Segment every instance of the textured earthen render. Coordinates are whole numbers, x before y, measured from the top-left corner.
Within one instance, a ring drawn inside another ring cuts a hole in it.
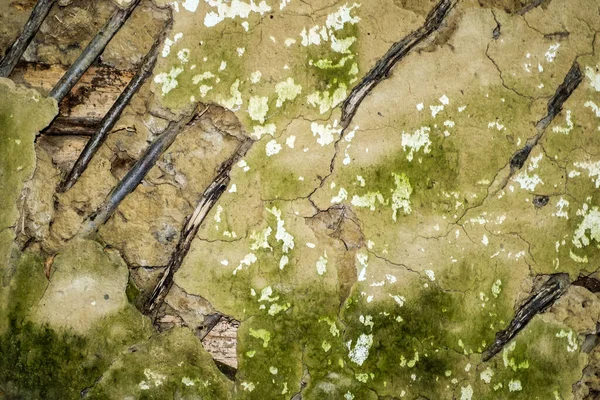
[[[120,0],[57,0],[11,74],[0,80],[0,399],[431,399],[600,399],[600,20],[599,0]],[[115,101],[136,74],[153,46],[158,59],[80,176],[67,187],[64,182],[85,145]],[[134,12],[66,98],[57,102],[50,91],[112,14],[129,8]],[[5,54],[22,31],[36,0],[0,0],[0,54]]]

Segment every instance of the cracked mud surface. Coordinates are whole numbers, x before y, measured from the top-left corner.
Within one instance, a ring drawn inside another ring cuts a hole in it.
[[[59,105],[46,96],[58,71],[71,64],[109,15],[126,2],[76,0],[67,4],[56,4],[22,59],[30,63],[0,82],[0,222],[0,398],[365,399],[595,399],[599,395],[600,237],[600,61],[597,56],[600,4],[594,0],[508,1],[445,0],[435,1],[385,0],[354,2],[282,0],[246,1],[201,0],[143,1],[74,93]],[[173,20],[151,77],[136,94],[78,182],[64,193],[55,192],[94,126],[127,83],[169,17]],[[85,229],[146,149],[179,120],[183,128],[137,186],[98,229]],[[5,51],[24,24],[34,2],[16,1],[0,5],[0,51]],[[75,114],[81,130],[55,127]]]

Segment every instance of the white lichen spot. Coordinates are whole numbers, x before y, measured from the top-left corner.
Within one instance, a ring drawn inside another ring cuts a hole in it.
[[[318,123],[314,122],[311,125],[311,129],[313,136],[317,137],[317,143],[323,146],[333,143],[335,139],[334,135],[337,136],[341,133],[342,129],[338,127],[338,123],[336,119],[332,125],[322,125]]]
[[[219,205],[216,210],[215,214],[214,219],[217,224],[221,222],[221,215],[223,211],[223,207]]]
[[[201,96],[201,97],[205,97],[208,93],[209,91],[213,89],[213,87],[211,86],[205,85],[201,85],[199,88],[199,89]]]
[[[278,300],[280,296],[277,296],[273,297],[273,290],[271,286],[267,286],[261,290],[261,296],[258,301],[259,302],[265,302],[265,301],[269,302],[273,302]]]
[[[261,71],[257,70],[250,75],[250,79],[253,84],[259,83],[262,77],[262,75]]]
[[[363,253],[357,253],[356,256],[357,261],[361,268],[357,275],[357,280],[360,281],[365,281],[366,279],[366,270],[368,266],[368,255]]]
[[[250,168],[245,160],[240,160],[237,164],[238,167],[242,168],[244,172],[248,172],[250,169]]]
[[[276,240],[282,242],[282,252],[287,253],[294,248],[294,237],[288,232],[286,230],[284,226],[285,222],[281,217],[281,211],[275,207],[266,210],[276,217],[277,223]]]
[[[252,253],[249,253],[242,259],[237,267],[233,270],[232,274],[235,275],[241,270],[245,267],[248,267],[253,264],[257,261],[257,257]]]
[[[234,19],[238,17],[242,19],[247,19],[251,13],[258,13],[262,15],[272,10],[264,0],[257,4],[252,0],[248,3],[240,0],[205,0],[208,5],[218,8],[217,10],[208,12],[205,16],[204,21],[205,26],[212,27],[225,20],[226,19]]]
[[[295,39],[291,38],[287,38],[284,42],[284,43],[286,47],[290,47],[291,46],[297,42]]]
[[[576,336],[571,329],[567,332],[563,330],[562,330],[556,334],[557,339],[558,338],[567,338],[568,343],[567,346],[567,351],[570,352],[575,352],[578,348],[577,336]]]
[[[530,191],[534,191],[538,184],[544,184],[540,177],[536,174],[529,176],[527,172],[523,171],[515,176],[514,180],[520,184],[521,188]]]
[[[178,59],[179,59],[182,64],[185,64],[189,62],[190,50],[188,49],[181,49],[177,54]]]
[[[283,270],[285,266],[289,264],[289,259],[287,255],[283,255],[280,260],[279,265],[279,267],[282,271]]]
[[[268,240],[272,232],[272,227],[268,227],[259,232],[253,231],[250,236],[250,238],[253,242],[249,248],[254,251],[261,249],[267,249],[272,250],[272,247],[269,245]]]
[[[521,391],[522,389],[522,385],[520,381],[521,380],[510,380],[508,384],[508,387],[510,392]]]
[[[405,297],[397,295],[393,295],[389,294],[389,296],[393,298],[396,303],[401,307],[403,306],[406,300]]]
[[[180,32],[175,35],[173,40],[166,38],[164,44],[163,48],[162,53],[161,52],[162,57],[167,57],[170,53],[171,46],[174,44],[183,37],[183,33]]]
[[[465,387],[461,387],[461,396],[460,400],[472,400],[473,392],[471,385],[469,385]]]
[[[231,110],[237,111],[242,104],[243,104],[242,95],[239,90],[240,80],[238,79],[230,86],[230,93],[231,97],[228,99],[222,99],[220,102],[222,106]]]
[[[488,128],[491,129],[496,129],[499,131],[506,130],[505,126],[502,124],[500,124],[498,120],[487,123],[489,124],[488,125]]]
[[[502,282],[498,278],[492,286],[492,293],[495,298],[498,298],[502,290],[502,286],[501,288]]]
[[[360,366],[362,366],[368,357],[369,353],[369,350],[373,343],[373,335],[361,334],[357,340],[353,349],[351,339],[347,344],[349,351],[349,357],[352,362]]]
[[[561,218],[560,217],[564,218],[568,220],[569,219],[568,212],[565,210],[567,209],[569,205],[569,201],[566,200],[561,197],[558,201],[556,205],[556,212],[551,215]]]
[[[252,120],[259,121],[260,123],[264,123],[266,115],[269,109],[268,102],[268,97],[258,96],[252,96],[249,100],[248,107],[248,111],[249,115]]]
[[[396,187],[392,194],[392,217],[393,221],[397,221],[397,214],[398,210],[402,210],[406,214],[410,214],[411,210],[412,211],[410,203],[410,197],[413,190],[408,177],[404,173],[400,174],[392,173]]]
[[[418,103],[416,106],[416,107],[418,111],[422,111],[424,108],[424,104],[422,103]]]
[[[288,78],[286,81],[280,82],[275,86],[275,90],[278,96],[276,104],[276,107],[281,107],[285,101],[292,101],[301,93],[302,89],[302,85],[296,85],[293,78]]]
[[[558,43],[555,44],[550,46],[546,52],[545,55],[547,63],[548,62],[553,62],[557,54],[558,48],[559,50],[560,44]]]
[[[348,193],[344,188],[340,188],[338,194],[335,196],[331,198],[331,203],[334,204],[338,204],[342,202],[348,198]]]
[[[449,99],[446,95],[442,95],[439,99],[440,103],[442,103],[444,105],[448,105],[449,103]]]
[[[361,18],[351,16],[351,11],[355,8],[361,7],[356,2],[350,7],[346,4],[340,7],[337,11],[333,13],[328,15],[326,21],[326,26],[333,30],[339,30],[343,29],[346,23],[355,24],[359,22]]]
[[[154,81],[155,83],[162,84],[162,95],[165,95],[178,86],[177,76],[183,72],[183,68],[177,67],[173,67],[169,73],[160,73],[155,76]]]
[[[409,148],[410,150],[407,156],[407,161],[413,161],[414,153],[419,151],[423,147],[423,152],[427,154],[431,151],[431,142],[429,138],[429,134],[431,130],[429,127],[421,127],[412,134],[402,132],[402,147],[404,152],[408,151],[405,149]]]
[[[201,82],[202,81],[214,78],[215,76],[212,72],[208,71],[205,72],[201,74],[195,75],[192,79],[193,84],[195,84],[195,85]]]
[[[584,217],[574,233],[572,242],[578,249],[589,245],[591,240],[593,240],[600,244],[600,211],[598,207],[588,208],[587,204],[583,204],[583,209],[578,211],[576,215],[581,215]]]
[[[598,74],[595,73],[595,69],[591,67],[587,66],[586,67],[585,75],[590,79],[590,84],[596,91],[600,91],[600,73]]]
[[[353,400],[355,398],[353,394],[349,391],[345,394],[344,395],[344,400]]]
[[[290,135],[286,140],[286,145],[291,149],[293,149],[295,144],[296,136],[292,135]]]
[[[486,369],[480,373],[480,379],[486,383],[487,384],[491,383],[491,380],[494,374],[493,370],[489,367],[486,368],[488,369]]]
[[[356,37],[349,37],[342,39],[337,39],[333,34],[331,37],[331,46],[332,50],[338,53],[344,54],[348,54],[351,53],[350,48],[355,41],[356,41]]]
[[[576,254],[571,250],[568,252],[570,253],[569,255],[572,260],[578,263],[588,263],[588,259],[586,255],[582,256],[584,257],[579,256]]]
[[[241,57],[245,52],[245,48],[237,48],[236,51],[239,57]]]
[[[198,6],[199,0],[185,0],[182,4],[182,5],[186,10],[191,12],[195,12]]]
[[[373,212],[376,208],[376,203],[378,202],[383,205],[387,204],[387,202],[384,198],[382,194],[378,192],[369,192],[363,196],[353,195],[351,202],[351,204],[357,207],[365,208],[368,207]]]
[[[424,270],[425,274],[430,281],[435,281],[435,275],[434,271],[430,270]]]
[[[251,382],[242,381],[240,384],[242,387],[244,391],[252,392],[255,388],[255,384]]]
[[[273,139],[266,144],[266,149],[265,147],[266,155],[269,157],[273,155],[277,154],[282,150],[282,146],[280,144],[279,145],[275,139]]]
[[[157,387],[162,385],[164,380],[166,379],[166,376],[150,370],[150,369],[146,368],[143,373],[148,381],[149,381]]]
[[[595,181],[594,182],[596,188],[600,188],[600,161],[595,161],[597,162],[576,162],[575,161],[574,166],[588,170],[588,176],[593,178],[594,177],[596,178],[591,180]]]
[[[183,377],[182,380],[181,380],[184,385],[189,386],[193,386],[195,385],[194,381],[187,377]]]
[[[253,131],[251,135],[258,140],[262,138],[262,136],[267,135],[269,135],[274,136],[276,132],[276,125],[271,123],[263,126],[259,125],[257,125],[253,127]]]
[[[347,93],[347,86],[344,84],[340,84],[331,95],[329,91],[316,91],[307,96],[307,101],[310,105],[314,107],[318,107],[321,114],[323,114],[327,112],[331,109],[342,103],[346,97]]]
[[[316,269],[318,274],[322,276],[326,273],[327,269],[327,265],[328,261],[327,254],[328,253],[324,252],[324,255],[320,257],[318,261],[316,263]]]
[[[489,238],[484,234],[481,241],[486,247],[489,243]]]
[[[600,107],[599,107],[591,100],[584,103],[584,107],[591,108],[593,112],[594,112],[596,117],[600,117]]]
[[[571,118],[571,110],[567,110],[566,113],[566,126],[564,127],[557,126],[553,127],[552,131],[557,133],[561,133],[567,135],[570,133],[574,126],[572,121]]]
[[[430,108],[432,117],[434,117],[435,118],[440,112],[444,110],[444,106],[442,105],[431,105]]]

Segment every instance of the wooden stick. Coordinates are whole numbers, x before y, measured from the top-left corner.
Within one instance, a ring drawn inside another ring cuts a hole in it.
[[[65,192],[71,188],[85,170],[96,152],[104,142],[125,108],[128,104],[135,93],[136,93],[153,71],[158,55],[159,47],[162,43],[166,34],[171,26],[171,21],[165,27],[160,37],[155,42],[145,58],[142,65],[139,70],[102,120],[99,130],[90,138],[73,167],[62,183],[58,186],[58,192]]]
[[[345,129],[350,123],[359,106],[366,96],[383,80],[387,78],[395,65],[420,43],[439,28],[453,6],[454,0],[440,0],[428,15],[424,25],[394,44],[388,51],[365,76],[358,85],[354,87],[342,106],[341,126]]]
[[[530,321],[536,314],[543,312],[549,308],[553,303],[565,293],[569,285],[569,278],[567,274],[551,275],[547,282],[535,293],[529,297],[516,313],[515,316],[506,329],[497,333],[495,341],[485,350],[482,356],[482,361],[487,361],[503,349],[505,345],[517,335]]]
[[[85,72],[103,51],[112,38],[124,24],[141,0],[134,0],[130,6],[126,9],[118,9],[114,13],[91,41],[77,59],[50,92],[50,96],[55,98],[59,102],[67,95]]]
[[[56,0],[38,0],[29,17],[20,36],[15,40],[10,48],[6,53],[0,64],[0,77],[8,77],[11,73],[33,38],[35,36]]]
[[[173,283],[173,279],[174,275],[180,267],[191,246],[193,240],[202,223],[207,215],[226,189],[230,180],[229,175],[234,164],[238,162],[247,152],[255,141],[248,139],[239,145],[233,156],[222,164],[217,175],[213,181],[204,192],[197,205],[193,213],[188,219],[182,230],[176,249],[172,254],[168,265],[148,300],[144,306],[143,311],[146,314],[154,314],[163,302]]]
[[[151,144],[118,184],[109,194],[104,202],[86,221],[78,233],[79,236],[87,236],[95,232],[99,227],[107,221],[124,198],[132,192],[144,178],[162,154],[168,149],[185,126],[195,118],[203,115],[208,110],[208,106],[199,115],[197,106],[191,115],[180,120],[170,122],[166,130],[157,138]]]

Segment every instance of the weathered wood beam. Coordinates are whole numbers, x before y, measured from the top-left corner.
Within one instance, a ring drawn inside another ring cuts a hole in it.
[[[113,37],[124,24],[141,0],[135,0],[125,9],[120,9],[116,10],[105,24],[87,46],[50,92],[50,96],[55,98],[59,102],[67,95],[82,76],[103,51]]]
[[[7,51],[0,63],[0,77],[8,77],[12,72],[15,67],[42,24],[56,0],[38,0],[32,11],[28,20],[26,23],[22,32]]]
[[[96,152],[104,142],[107,137],[118,120],[121,114],[130,101],[133,96],[144,83],[151,74],[153,70],[158,56],[159,48],[163,41],[172,23],[168,23],[163,30],[162,34],[157,39],[146,56],[139,70],[102,120],[99,128],[89,140],[73,167],[58,188],[58,192],[64,192],[71,188],[85,170]]]

